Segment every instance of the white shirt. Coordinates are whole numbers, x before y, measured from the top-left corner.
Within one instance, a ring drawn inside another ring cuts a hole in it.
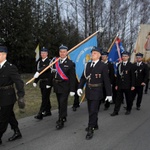
[[[137,66],[140,66],[142,62],[137,62]]]
[[[99,60],[98,58],[98,60],[94,61],[91,62],[91,66],[90,67],[92,66],[93,62],[94,62],[93,68],[95,66]]]
[[[1,63],[0,62],[1,69],[2,67],[5,63],[7,60],[5,60]]]
[[[44,62],[47,58],[47,57],[41,60]]]
[[[123,64],[124,65],[126,65],[128,61],[124,61]]]
[[[62,63],[68,58],[66,57],[62,59],[60,59],[60,62]]]

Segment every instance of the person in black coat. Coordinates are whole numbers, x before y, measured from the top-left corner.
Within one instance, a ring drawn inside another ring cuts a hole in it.
[[[34,81],[33,86],[36,87],[39,80],[39,83],[40,81],[39,86],[41,91],[42,99],[42,100],[39,112],[38,113],[35,117],[35,118],[40,120],[47,116],[51,116],[51,107],[50,96],[52,85],[52,76],[51,69],[46,70],[44,73],[39,76],[39,73],[44,69],[50,64],[50,59],[48,57],[48,49],[47,49],[43,47],[41,50],[41,60],[38,61],[37,66],[37,72],[35,73],[34,78],[37,78]]]
[[[87,133],[86,138],[88,140],[92,138],[93,136],[94,130],[98,129],[98,116],[99,104],[103,97],[103,86],[105,87],[106,93],[106,99],[104,99],[109,101],[109,103],[112,99],[111,92],[111,86],[108,74],[108,70],[107,65],[100,61],[101,52],[100,51],[97,47],[93,47],[92,52],[91,50],[92,58],[92,62],[88,62],[84,71],[81,77],[77,92],[80,97],[82,93],[82,89],[86,82],[85,95],[85,96],[87,100],[88,109],[89,117],[88,127],[86,129]]]
[[[75,68],[75,64],[69,59],[67,57],[68,51],[67,53],[68,48],[66,46],[62,45],[59,48],[59,52],[60,60],[55,63],[52,67],[53,77],[53,83],[54,91],[56,94],[57,99],[58,103],[58,107],[59,113],[58,121],[55,123],[57,124],[56,127],[58,129],[62,129],[64,126],[64,122],[66,122],[67,118],[67,109],[68,97],[70,93],[70,96],[74,96],[75,94],[76,79]],[[57,59],[58,58],[54,58],[53,60]]]
[[[108,66],[108,71],[110,82],[112,87],[112,91],[116,91],[114,90],[113,90],[115,82],[114,67],[114,65],[110,62],[108,60],[108,53],[106,52],[102,52],[101,57],[101,61]],[[104,110],[107,110],[110,106],[110,102],[108,101],[106,101],[104,107],[105,107]],[[104,88],[103,92],[104,90],[104,94],[103,103],[105,101],[106,95],[105,86]],[[112,94],[115,95],[115,93]]]
[[[10,125],[12,130],[14,130],[14,132],[13,136],[8,139],[8,141],[14,141],[14,140],[22,138],[22,135],[18,127],[18,122],[16,119],[13,109],[15,103],[17,99],[14,86],[14,83],[17,91],[18,101],[19,108],[23,108],[25,107],[24,98],[25,93],[24,90],[24,84],[21,78],[15,65],[10,64],[6,59],[8,50],[7,51],[7,47],[2,45],[1,47],[0,45],[0,144],[2,144],[2,140],[1,139],[3,135],[3,134],[7,129],[9,123]]]
[[[129,53],[125,51],[122,54],[122,62],[118,65],[117,70],[117,74],[116,85],[117,95],[114,111],[111,115],[111,116],[115,116],[118,115],[119,109],[120,111],[121,104],[123,100],[123,94],[125,94],[126,102],[127,106],[125,115],[129,115],[131,112],[132,105],[132,101],[131,90],[132,92],[135,88],[135,79],[133,67],[133,64],[128,61],[129,59]]]
[[[133,99],[134,100],[137,93],[137,100],[136,104],[137,110],[140,110],[141,102],[142,102],[143,90],[144,86],[145,86],[148,79],[149,74],[148,69],[147,63],[146,65],[143,61],[142,63],[143,58],[143,54],[141,53],[137,53],[136,56],[136,63],[134,63],[134,67],[135,81],[135,89],[132,93]]]

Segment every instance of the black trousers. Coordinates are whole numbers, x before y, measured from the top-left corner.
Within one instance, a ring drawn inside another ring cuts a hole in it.
[[[18,129],[18,122],[15,117],[15,115],[13,111],[14,104],[6,106],[1,106],[0,109],[0,140],[2,136],[5,131],[6,131],[8,124],[10,124],[11,128],[14,129]]]
[[[73,107],[77,107],[75,108],[79,107],[79,97],[77,93],[75,93],[74,98],[74,99]]]
[[[56,93],[58,103],[59,117],[60,118],[68,117],[67,116],[67,112],[68,98],[69,93],[65,92],[67,93]]]
[[[137,97],[136,106],[138,107],[142,106],[141,105],[143,93],[143,86],[135,86],[135,90],[133,92],[132,90],[133,102],[136,96],[137,93]]]
[[[116,99],[114,111],[117,112],[119,112],[121,105],[121,104],[123,100],[123,94],[125,94],[126,101],[127,107],[127,111],[131,111],[132,105],[132,101],[131,90],[129,89],[119,89],[117,92],[117,98]]]
[[[89,117],[89,121],[88,126],[94,128],[97,124],[98,126],[98,116],[99,108],[100,100],[87,100],[88,109]]]
[[[41,101],[40,113],[45,112],[43,111],[50,112],[51,108],[51,104],[50,99],[51,88],[46,89],[48,88],[41,88],[42,102]]]

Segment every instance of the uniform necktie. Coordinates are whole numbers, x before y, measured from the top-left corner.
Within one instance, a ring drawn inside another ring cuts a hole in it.
[[[126,63],[123,63],[123,66],[126,66]]]
[[[140,63],[137,63],[137,66],[140,66]]]
[[[91,73],[94,67],[95,62],[92,62],[92,65],[90,67],[90,73]]]

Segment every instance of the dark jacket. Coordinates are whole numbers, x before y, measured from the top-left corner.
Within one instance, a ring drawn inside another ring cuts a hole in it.
[[[85,83],[86,83],[85,96],[87,99],[92,100],[101,100],[103,97],[103,84],[106,90],[106,96],[111,96],[111,87],[110,80],[108,74],[108,69],[107,65],[100,61],[98,61],[96,65],[94,67],[91,73],[90,72],[90,70],[91,62],[87,63],[87,65],[84,72],[83,73],[81,77],[80,82],[78,88],[83,88]],[[98,84],[101,86],[97,87],[90,87],[89,84],[94,85],[98,85]],[[91,74],[91,77],[90,75]]]
[[[133,64],[131,62],[127,62],[126,66],[123,66],[123,63],[120,63],[117,68],[117,75],[116,84],[118,87],[118,89],[130,89],[132,86],[135,87],[135,78]]]
[[[10,105],[15,103],[17,99],[16,96],[15,90],[14,87],[14,83],[17,91],[17,95],[20,99],[20,97],[24,97],[25,92],[24,91],[24,85],[23,81],[22,81],[17,69],[16,66],[13,65],[6,61],[2,68],[0,70],[0,106],[5,106]]]
[[[52,86],[52,76],[51,69],[46,70],[44,73],[43,73],[36,79],[34,81],[36,84],[39,80],[40,81],[40,85],[39,83],[40,88],[46,88],[46,85]],[[45,60],[45,61],[40,60],[37,64],[37,70],[39,73],[47,67],[50,63],[50,59],[48,58],[46,59]]]
[[[148,79],[149,73],[147,64],[146,64],[142,62],[140,66],[137,66],[137,63],[134,63],[134,67],[135,81],[135,86],[141,86],[142,81],[143,82],[146,84]]]
[[[53,73],[53,82],[54,92],[58,93],[71,92],[76,92],[76,87],[75,89],[76,83],[76,78],[75,69],[75,65],[71,60],[67,58],[62,64],[59,64],[60,67],[63,72],[68,78],[69,80],[67,81],[62,79],[58,73],[57,72],[57,71]],[[54,64],[53,69],[56,69],[56,67]]]

